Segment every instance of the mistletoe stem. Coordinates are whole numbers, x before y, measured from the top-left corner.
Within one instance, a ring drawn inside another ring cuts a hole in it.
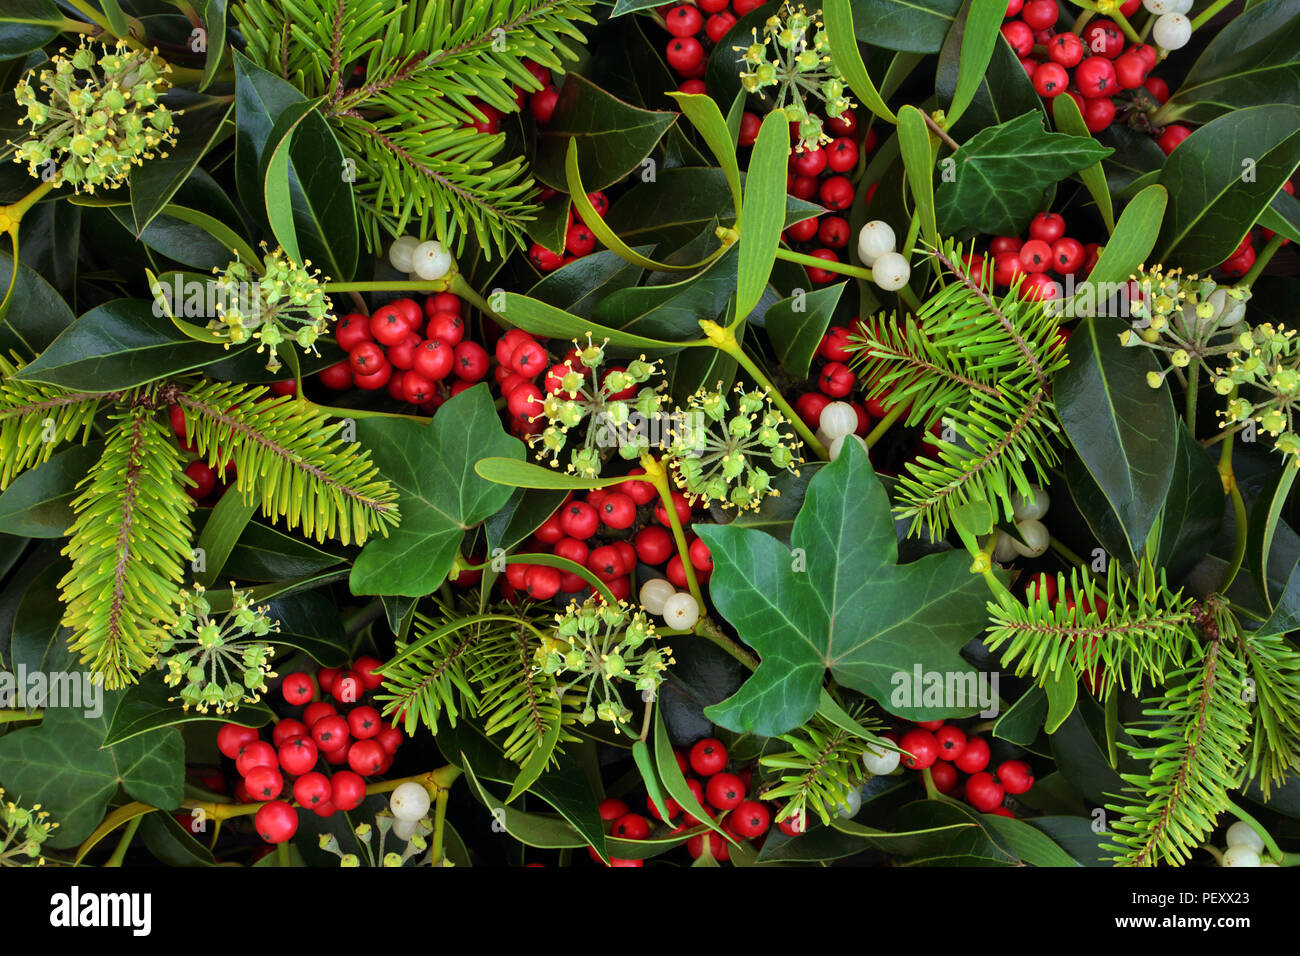
[[[922,115],[927,125],[944,144],[954,151],[958,150],[960,146],[949,134],[946,130],[937,123],[930,114],[923,110],[921,110]]]
[[[1191,26],[1193,31],[1197,30],[1216,15],[1223,9],[1230,4],[1234,0],[1216,0],[1191,21]]]
[[[672,492],[666,471],[660,461],[649,454],[644,454],[640,460],[646,476],[654,486],[669,518],[670,526],[687,581],[689,591],[696,601],[703,616],[705,605],[685,539],[684,532],[672,498]]]
[[[427,424],[432,421],[431,417],[422,416],[376,410],[345,408],[319,404],[304,400],[307,405],[315,410],[339,419],[395,418],[411,420],[421,424]]]
[[[1060,556],[1070,563],[1081,569],[1085,567],[1085,562],[1075,552],[1054,536],[1049,538],[1049,544],[1052,550],[1056,551]]]
[[[446,788],[440,788],[435,796],[435,811],[434,828],[432,836],[432,845],[431,864],[437,866],[442,865],[447,805],[450,791]]]
[[[866,281],[874,281],[872,270],[833,260],[827,260],[781,248],[776,253],[777,258],[797,264],[845,275]],[[921,304],[909,286],[904,285],[897,293],[908,307],[915,312],[920,310]]]
[[[469,302],[481,312],[503,328],[514,328],[513,324],[496,312],[479,294],[460,273],[456,272],[452,279],[450,286],[450,291]]]
[[[1274,862],[1280,862],[1284,854],[1268,831],[1251,815],[1233,803],[1229,802],[1227,810],[1249,826],[1261,838],[1267,851],[1267,857]]]
[[[733,330],[708,320],[701,320],[700,324],[709,342],[715,347],[735,360],[754,380],[757,384],[766,389],[770,397],[802,438],[820,459],[827,460],[828,454],[825,447],[817,438],[757,365],[747,355],[737,341]]]
[[[356,282],[324,282],[324,288],[327,293],[344,292],[405,291],[446,292],[450,284],[446,278],[433,280],[360,281]]]
[[[133,818],[128,822],[110,859],[105,863],[105,867],[121,867],[125,856],[144,816],[138,816]]]

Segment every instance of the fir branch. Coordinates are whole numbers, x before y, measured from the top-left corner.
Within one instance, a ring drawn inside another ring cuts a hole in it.
[[[1289,776],[1300,772],[1300,655],[1282,634],[1264,635],[1237,633],[1237,645],[1247,665],[1253,684],[1250,695],[1255,705],[1254,731],[1245,779],[1258,781],[1267,801],[1273,786],[1283,784]]]
[[[1216,622],[1205,618],[1204,636],[1208,639],[1198,659],[1185,669],[1171,676],[1162,697],[1146,701],[1142,723],[1126,725],[1131,735],[1150,742],[1148,746],[1133,747],[1120,743],[1134,758],[1150,762],[1149,774],[1121,774],[1128,786],[1123,797],[1135,802],[1122,806],[1108,805],[1108,810],[1118,818],[1112,829],[1113,843],[1104,848],[1116,851],[1115,861],[1125,865],[1152,866],[1162,861],[1181,866],[1214,827],[1215,819],[1230,806],[1229,791],[1237,787],[1245,762],[1243,752],[1251,718],[1242,696],[1244,667],[1229,636],[1219,636],[1218,627],[1227,622],[1227,615],[1216,615]]]
[[[20,367],[0,357],[0,442],[0,490],[5,489],[20,473],[48,461],[57,447],[79,436],[83,445],[90,437],[94,419],[101,402],[120,397],[120,393],[68,392],[56,386],[18,380],[13,377]]]
[[[545,674],[536,658],[541,644],[530,639],[526,628],[518,627],[504,632],[497,632],[480,647],[474,663],[474,679],[482,688],[479,716],[485,718],[485,733],[492,737],[505,737],[499,741],[507,758],[522,764],[544,746],[556,723],[571,725],[576,721],[582,698],[559,689],[555,676]],[[561,729],[561,740],[576,740]]]
[[[327,415],[292,396],[267,397],[266,387],[221,383],[204,383],[188,391],[173,386],[161,396],[185,409],[187,439],[220,475],[232,463],[236,470],[236,487],[246,500],[260,499],[261,512],[272,519],[284,517],[288,528],[302,527],[303,533],[321,541],[336,536],[343,544],[362,543],[376,531],[386,535],[388,526],[398,523],[397,494],[380,476],[366,449],[337,437],[345,423],[330,421]]]
[[[792,817],[805,820],[810,807],[826,826],[844,804],[849,793],[863,784],[869,776],[862,761],[863,752],[869,742],[820,717],[815,717],[798,730],[778,738],[793,748],[788,751],[760,756],[759,761],[762,767],[784,772],[776,784],[762,791],[763,800],[786,800],[776,819],[783,820]],[[861,723],[865,708],[859,705],[853,717]],[[873,730],[875,725],[869,722],[863,726]],[[889,744],[881,740],[881,748],[889,748]]]
[[[487,625],[479,620],[453,618],[438,622],[417,611],[412,624],[413,642],[397,642],[397,653],[381,670],[384,680],[382,692],[376,695],[385,716],[398,715],[410,735],[420,722],[436,735],[440,718],[445,714],[450,725],[454,728],[462,706],[477,710],[479,700],[467,674],[470,655],[487,634]]]
[[[63,553],[72,559],[71,569],[59,583],[66,608],[62,623],[73,631],[69,646],[109,690],[135,682],[135,675],[153,665],[157,649],[177,621],[176,598],[183,580],[184,562],[192,555],[190,513],[194,503],[184,489],[179,452],[168,428],[156,419],[153,404],[145,395],[136,395],[130,409],[112,414],[104,454],[78,486],[83,491],[72,504],[76,517]]]
[[[1137,586],[1119,570],[1118,562],[1110,562],[1104,582],[1078,570],[1057,577],[1058,594],[1073,593],[1073,609],[1066,602],[1048,603],[1045,589],[1040,589],[1037,599],[1026,606],[1007,591],[989,603],[990,625],[983,642],[992,651],[1000,651],[1004,665],[1016,664],[1016,676],[1030,675],[1041,687],[1067,669],[1096,675],[1098,693],[1104,696],[1115,686],[1136,692],[1140,687],[1161,684],[1169,674],[1182,668],[1195,645],[1196,608],[1191,600],[1166,588],[1162,577],[1149,588]],[[1148,564],[1143,571],[1148,576],[1154,573]]]

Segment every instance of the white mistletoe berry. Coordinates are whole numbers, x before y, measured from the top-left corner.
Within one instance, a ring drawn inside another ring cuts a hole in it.
[[[1047,492],[1041,488],[1030,485],[1030,492],[1028,496],[1017,494],[1012,497],[1012,503],[1013,515],[1017,521],[1028,519],[1038,520],[1046,516],[1050,503],[1050,498]]]
[[[888,224],[879,220],[874,220],[865,224],[860,231],[858,241],[858,254],[863,264],[869,267],[873,265],[877,258],[886,253],[894,251],[896,244],[896,237],[894,232]]]
[[[1152,32],[1152,37],[1157,45],[1163,49],[1173,51],[1181,48],[1189,42],[1192,32],[1191,22],[1180,13],[1169,12],[1161,15],[1156,19]]]
[[[403,236],[394,241],[390,247],[388,255],[389,261],[393,268],[399,272],[410,274],[413,270],[413,252],[421,244],[417,238],[409,236]]]
[[[439,242],[434,239],[418,244],[412,253],[412,270],[419,279],[429,281],[443,278],[450,271],[452,264],[452,259]]]
[[[652,578],[645,581],[642,585],[639,592],[639,603],[644,609],[652,614],[663,615],[665,602],[677,592],[670,582],[662,578]]]
[[[395,788],[390,797],[390,810],[398,820],[416,821],[424,817],[427,813],[431,803],[429,795],[425,787],[419,783],[407,781]]]
[[[663,617],[668,627],[679,630],[687,630],[694,626],[700,615],[699,605],[691,594],[687,592],[678,592],[670,597],[664,602],[663,611]]]
[[[1229,846],[1223,854],[1222,867],[1244,867],[1249,868],[1261,866],[1261,860],[1255,849],[1244,845]]]
[[[1018,554],[1030,558],[1038,557],[1046,551],[1050,540],[1050,535],[1046,527],[1039,521],[1032,519],[1017,521],[1016,525],[1022,540],[1012,539],[1012,544]]]
[[[409,841],[415,830],[418,824],[418,818],[408,820],[399,818],[394,821],[392,828],[392,833],[399,839]]]
[[[851,439],[857,442],[862,448],[864,452],[869,451],[865,442],[860,436],[849,434],[851,435],[843,435],[832,440],[827,449],[829,460],[833,462],[838,458],[847,440]]]
[[[900,254],[896,252],[885,252],[876,259],[872,266],[873,282],[884,291],[896,291],[907,285],[910,275],[910,267],[906,259]]]
[[[995,562],[1004,564],[1015,559],[1018,553],[1014,546],[1015,538],[1003,531],[998,530],[993,555]]]
[[[884,749],[877,749],[869,745],[864,749],[862,757],[865,768],[872,775],[885,775],[893,772],[898,766],[902,756],[896,751]]]
[[[1227,831],[1226,840],[1228,848],[1239,846],[1250,848],[1258,854],[1264,849],[1264,841],[1250,825],[1243,821],[1238,821],[1233,823]]]
[[[860,788],[853,786],[844,796],[840,804],[836,816],[843,819],[850,819],[857,815],[861,808],[861,795]]]
[[[1162,15],[1168,12],[1176,12],[1176,6],[1174,0],[1143,0],[1143,6],[1152,14],[1156,16]]]
[[[831,441],[854,432],[858,426],[858,416],[851,405],[844,402],[836,401],[829,404],[823,409],[819,422],[819,431],[827,440]]]

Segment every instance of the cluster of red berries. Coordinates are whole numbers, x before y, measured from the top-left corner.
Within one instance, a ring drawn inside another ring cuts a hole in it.
[[[1239,278],[1245,275],[1255,263],[1256,257],[1256,250],[1254,244],[1254,229],[1248,230],[1238,247],[1218,266],[1230,277]],[[1260,231],[1262,239],[1266,242],[1272,239],[1274,234],[1273,230],[1261,227]],[[1283,186],[1283,190],[1290,195],[1294,196],[1294,184],[1288,180]],[[1290,240],[1283,238],[1282,245],[1288,244]]]
[[[336,325],[336,340],[349,358],[321,371],[320,380],[329,388],[341,391],[355,386],[369,391],[387,387],[392,398],[418,406],[430,412],[448,398],[484,379],[489,367],[489,356],[482,346],[466,339],[462,300],[450,293],[443,292],[428,296],[423,307],[412,298],[401,298],[379,308],[368,317],[359,313],[346,314]]]
[[[678,89],[686,93],[705,93],[703,78],[707,69],[708,51],[718,44],[741,17],[764,5],[763,0],[700,0],[697,4],[669,4],[655,8],[671,37],[665,50],[667,63],[684,81]]]
[[[1014,759],[1001,762],[994,772],[989,772],[990,750],[988,742],[981,736],[968,737],[960,727],[940,720],[917,723],[900,737],[891,732],[883,735],[895,742],[905,753],[901,763],[907,768],[919,771],[928,769],[935,786],[940,793],[964,800],[981,812],[1013,817],[1013,813],[1002,804],[1006,795],[1018,795],[1028,792],[1034,784],[1032,768],[1024,761]]]
[[[719,824],[737,840],[762,839],[771,825],[771,811],[765,803],[751,798],[749,792],[752,779],[752,767],[744,767],[728,772],[729,755],[724,744],[716,738],[705,738],[695,743],[687,754],[676,748],[673,754],[692,794],[710,819],[721,813]],[[598,809],[610,835],[627,840],[643,840],[650,837],[654,827],[648,817],[632,812],[628,803],[621,799],[609,798],[600,803]],[[678,835],[698,826],[701,821],[685,811],[674,799],[666,798],[664,802],[668,815],[666,821],[647,795],[646,804],[650,817],[671,828],[670,835]],[[688,838],[686,842],[687,852],[696,860],[703,854],[706,837],[710,853],[715,860],[729,860],[728,841],[714,830]],[[610,858],[610,866],[641,867],[644,861]],[[799,833],[791,820],[777,824],[783,832],[792,835]],[[595,850],[589,847],[588,851],[594,861],[601,862]]]
[[[1090,20],[1080,33],[1054,30],[1061,12],[1055,0],[1009,0],[1005,21],[1000,30],[1019,58],[1039,95],[1049,100],[1068,92],[1077,102],[1088,130],[1095,133],[1107,128],[1116,118],[1115,95],[1143,89],[1161,104],[1169,97],[1169,87],[1162,79],[1148,75],[1158,62],[1158,54],[1154,47],[1141,43],[1128,44],[1118,25],[1109,19]],[[1126,17],[1137,11],[1141,0],[1125,0],[1120,9]]]
[[[990,240],[986,254],[974,253],[966,257],[965,264],[973,276],[982,276],[1004,290],[1021,279],[1020,296],[1027,299],[1050,299],[1061,295],[1060,284],[1053,279],[1053,274],[1061,279],[1090,274],[1099,259],[1101,247],[1098,243],[1085,243],[1066,235],[1067,223],[1061,214],[1044,211],[1036,215],[1029,224],[1027,239],[1016,236],[997,236]]]
[[[527,253],[529,261],[542,273],[548,273],[590,254],[596,249],[596,237],[580,215],[576,215],[571,205],[567,214],[564,254],[558,254],[536,242],[531,245]],[[609,200],[603,192],[597,191],[586,195],[599,217],[603,219],[609,208]],[[557,191],[547,187],[540,194],[540,199],[544,201],[556,195]]]
[[[300,720],[285,717],[273,723],[271,741],[262,740],[259,730],[230,723],[223,724],[217,734],[218,750],[233,761],[241,779],[234,791],[239,802],[264,804],[255,815],[255,829],[269,843],[281,843],[293,837],[298,827],[297,808],[281,796],[289,782],[296,807],[306,808],[323,817],[357,808],[366,797],[365,779],[386,773],[404,736],[400,730],[383,720],[376,707],[361,702],[365,694],[379,687],[383,680],[375,671],[383,662],[364,656],[347,668],[320,668],[315,677],[302,672],[287,675],[280,688],[289,705],[304,707]],[[328,699],[315,699],[317,686],[341,705],[348,705],[342,713]],[[316,768],[346,765],[349,769],[338,770],[329,775]]]
[[[824,128],[832,138],[831,142],[817,148],[791,152],[787,177],[787,193],[801,199],[818,203],[831,212],[792,224],[783,232],[783,238],[792,248],[828,261],[844,261],[852,235],[847,214],[855,199],[855,192],[848,174],[859,165],[860,158],[874,150],[878,140],[874,131],[868,128],[863,135],[855,111],[847,110],[841,116],[824,120]],[[742,117],[739,138],[740,146],[749,146],[755,141],[761,122],[758,115],[746,112]],[[808,267],[809,278],[816,284],[825,284],[835,280],[839,275],[829,270]],[[791,124],[791,137],[798,138],[798,124]],[[868,193],[869,201],[874,185]]]
[[[665,567],[666,576],[676,588],[687,588],[685,570],[669,529],[672,522],[652,483],[632,479],[617,485],[570,496],[535,532],[530,545],[539,552],[550,552],[583,566],[608,586],[617,600],[631,598],[631,576],[639,560],[650,567]],[[503,598],[512,601],[524,596],[533,601],[546,601],[558,594],[573,595],[589,586],[581,576],[545,565],[509,564],[501,584]],[[706,582],[713,566],[708,548],[701,539],[688,535],[688,553],[698,581]],[[686,496],[674,491],[672,498],[679,522],[688,527],[692,519],[692,507]],[[476,583],[481,574],[462,575],[454,582],[463,587]],[[630,475],[644,474],[642,468],[633,468]]]

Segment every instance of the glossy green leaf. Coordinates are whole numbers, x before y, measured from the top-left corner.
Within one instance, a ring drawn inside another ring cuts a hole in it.
[[[130,176],[130,196],[133,224],[137,237],[163,211],[206,153],[228,130],[226,125],[234,110],[233,103],[222,109],[188,109],[177,120],[179,129],[176,146],[172,147],[165,158],[159,157],[132,168]]]
[[[537,154],[533,164],[534,175],[544,184],[560,190],[566,189],[566,153],[575,146],[582,180],[589,192],[609,187],[639,167],[677,118],[675,113],[640,109],[610,94],[579,74],[570,72],[566,77],[551,119],[539,133]]]
[[[663,351],[674,351],[679,347],[672,342],[641,336],[575,316],[563,310],[524,295],[512,292],[504,292],[501,315],[517,327],[533,334],[552,338],[585,340],[587,333],[591,333],[594,340],[608,339],[611,346],[618,348]]]
[[[899,111],[898,136],[909,188],[920,217],[922,234],[932,243],[937,244],[939,240],[936,218],[937,214],[933,181],[934,153],[929,131],[923,115],[918,108],[908,105]]]
[[[626,261],[612,251],[603,250],[576,260],[546,276],[527,291],[528,297],[562,310],[578,318],[589,319],[595,309],[605,297],[615,291],[635,285],[645,272],[642,268]],[[633,249],[641,255],[653,250],[653,246],[646,245]]]
[[[225,223],[200,211],[172,203],[163,208],[163,214],[174,219],[197,226],[221,243],[223,247],[231,253],[227,261],[233,261],[236,253],[246,262],[257,261],[259,257],[251,245],[238,233]]]
[[[19,475],[0,496],[0,529],[4,534],[35,538],[62,538],[73,522],[72,500],[78,495],[77,485],[89,472],[103,450],[102,442],[94,442],[85,446],[73,446],[57,453],[44,463]]]
[[[739,208],[742,202],[740,171],[736,154],[736,142],[715,100],[706,94],[690,94],[674,92],[669,94],[679,105],[683,113],[703,139],[718,162],[730,188],[733,203]],[[749,168],[753,169],[752,157]]]
[[[655,706],[653,738],[654,744],[654,769],[668,795],[688,814],[706,825],[734,844],[736,840],[725,832],[704,809],[688,786],[684,775],[677,763],[661,707]]]
[[[92,718],[71,707],[49,708],[39,726],[21,728],[0,738],[0,777],[9,793],[22,796],[25,805],[39,802],[59,824],[46,845],[60,849],[75,846],[92,833],[103,817],[110,801],[122,787],[131,798],[170,811],[181,803],[184,772],[184,746],[178,731],[171,728],[151,732],[109,747],[101,747],[124,691],[102,692],[103,713]]]
[[[1070,663],[1066,662],[1044,686],[1048,702],[1048,709],[1043,729],[1049,734],[1054,733],[1074,710],[1078,697],[1079,680],[1077,674]]]
[[[318,549],[296,537],[291,536],[258,522],[250,522],[244,529],[231,552],[226,565],[230,573],[239,580],[259,582],[305,577],[335,566],[343,560],[341,556]]]
[[[1171,201],[1157,244],[1160,258],[1167,266],[1178,265],[1191,272],[1205,272],[1225,259],[1300,164],[1300,106],[1270,105],[1237,110],[1220,117],[1194,131],[1171,153],[1160,173],[1160,183],[1170,191]]]
[[[336,667],[344,665],[350,658],[350,641],[335,603],[320,592],[309,590],[302,590],[291,593],[283,593],[270,597],[265,603],[270,618],[279,623],[280,628],[273,638],[273,642],[302,650],[323,666]]]
[[[1038,736],[1042,729],[1047,713],[1048,700],[1045,691],[1036,686],[1031,686],[1009,709],[998,718],[992,729],[992,734],[995,738],[1002,739],[1021,747],[1028,747]]]
[[[0,11],[0,61],[19,57],[40,49],[57,36],[65,19],[53,0],[7,0],[4,9]]]
[[[1113,203],[1101,161],[1078,170],[1078,175],[1096,205],[1109,233],[1113,233],[1115,229]],[[1079,107],[1072,96],[1056,96],[1051,100],[1053,118],[1057,131],[1082,138],[1091,134],[1086,125]]]
[[[1295,0],[1266,0],[1238,14],[1210,40],[1175,92],[1156,114],[1154,121],[1161,125],[1174,122],[1204,123],[1228,111],[1266,104],[1286,103],[1300,107],[1300,3]]]
[[[561,816],[520,811],[505,805],[480,783],[468,759],[462,753],[461,760],[472,793],[489,809],[493,817],[493,831],[507,834],[526,845],[545,849],[566,848],[580,848],[588,845],[587,841]]]
[[[26,359],[30,359],[46,348],[54,339],[74,322],[76,318],[64,299],[39,273],[20,261],[17,279],[12,278],[13,259],[8,254],[0,253],[0,290],[7,289],[11,279],[14,283],[13,303],[22,303],[22,308],[10,307],[0,321],[0,348],[7,353],[12,350],[17,351]],[[24,247],[29,243],[24,239]]]
[[[112,33],[117,36],[126,36],[129,32],[129,24],[118,0],[100,0],[100,4]]]
[[[474,469],[482,479],[501,485],[518,488],[564,490],[588,490],[617,485],[627,480],[626,476],[599,478],[595,477],[589,478],[571,475],[559,469],[535,464],[518,458],[485,457],[477,461]]]
[[[17,379],[43,382],[74,390],[99,393],[131,388],[166,376],[197,369],[227,357],[228,353],[221,347],[195,342],[176,329],[167,317],[155,315],[152,302],[134,299],[114,299],[79,316],[40,356],[17,373]]]
[[[499,547],[508,551],[524,540],[558,509],[567,496],[567,492],[559,489],[541,489],[517,488],[504,507],[486,520],[485,527],[489,554]]]
[[[258,507],[256,501],[247,500],[240,494],[224,494],[212,510],[198,537],[196,551],[203,556],[203,570],[194,572],[196,582],[205,587],[211,587],[220,579],[232,551]]]
[[[764,118],[750,157],[741,215],[741,237],[737,271],[736,316],[746,317],[759,302],[768,283],[781,239],[785,209],[785,185],[790,149],[789,124],[782,111],[775,110]]]
[[[765,312],[764,327],[782,366],[793,378],[802,379],[808,377],[812,360],[831,320],[847,283],[842,282],[780,300]]]
[[[987,127],[995,126],[1032,111],[1044,112],[1043,102],[1036,92],[1019,59],[1004,38],[995,38],[987,68],[979,82],[969,106],[956,121],[949,123],[948,131],[959,143]],[[970,7],[965,5],[959,12],[940,50],[935,82],[940,105],[945,106],[953,102],[963,63],[962,50]],[[896,54],[899,59],[916,56],[912,54]],[[906,62],[897,71],[905,76]]]
[[[1151,185],[1139,192],[1125,207],[1093,270],[1089,275],[1084,295],[1090,287],[1096,295],[1099,287],[1106,283],[1124,283],[1146,261],[1155,243],[1168,199],[1168,191],[1161,185]]]
[[[712,720],[729,730],[773,736],[800,725],[816,712],[827,669],[839,684],[866,694],[891,711],[919,721],[973,708],[930,706],[901,698],[895,690],[903,683],[910,692],[914,670],[971,673],[957,651],[983,628],[987,593],[982,580],[970,574],[968,555],[954,551],[925,557],[908,565],[897,565],[897,538],[886,493],[858,445],[849,443],[848,450],[814,477],[794,526],[791,550],[763,531],[699,524],[694,530],[707,544],[715,562],[709,589],[717,609],[761,659],[759,667],[735,696],[705,711]]]
[[[985,75],[993,53],[1007,9],[999,0],[969,0],[969,8],[964,19],[958,78],[951,103],[945,114],[949,125],[957,122],[972,102]]]
[[[961,0],[851,0],[855,33],[860,41],[891,50],[919,53],[933,53],[939,50],[961,4]]]
[[[197,7],[206,33],[206,43],[204,77],[198,88],[200,92],[206,89],[213,81],[220,67],[226,47],[226,28],[227,0],[201,0]]]
[[[1207,553],[1221,526],[1227,501],[1215,463],[1209,452],[1196,441],[1181,421],[1178,426],[1177,449],[1173,474],[1160,525],[1160,533],[1155,554],[1155,566],[1165,569],[1171,583],[1180,581]]]
[[[262,727],[275,720],[276,716],[265,703],[244,703],[236,710],[227,714],[201,713],[194,709],[184,710],[180,701],[168,699],[177,697],[180,689],[166,686],[159,671],[143,676],[139,683],[126,690],[114,714],[104,741],[105,746],[112,746],[145,733],[190,722],[231,723],[246,727]]]
[[[1141,554],[1148,535],[1165,500],[1173,475],[1178,423],[1167,388],[1153,389],[1146,383],[1146,372],[1156,370],[1156,362],[1148,349],[1120,345],[1118,333],[1128,325],[1121,320],[1091,317],[1080,322],[1068,344],[1069,364],[1055,378],[1055,399],[1063,430],[1118,517],[1134,555]]]
[[[142,820],[137,836],[157,861],[170,867],[216,866],[212,853],[196,839],[196,835],[167,813],[151,813]],[[204,823],[205,830],[213,825],[209,820]]]
[[[380,470],[399,491],[402,522],[384,538],[372,538],[356,559],[349,582],[354,594],[380,594],[418,597],[430,593],[447,577],[466,531],[498,510],[509,499],[510,489],[482,479],[475,472],[475,464],[484,458],[503,457],[523,461],[524,445],[504,432],[486,384],[477,385],[451,398],[429,425],[391,418],[369,418],[357,422],[358,441],[369,450]]]
[[[594,318],[603,325],[633,334],[663,341],[698,340],[701,336],[699,319],[716,318],[725,311],[737,285],[738,247],[743,246],[743,240],[728,249],[698,274],[674,283],[627,288],[611,294],[595,309]]]
[[[953,155],[955,163],[951,180],[940,183],[935,198],[939,226],[945,235],[965,230],[997,234],[1018,234],[1033,216],[1044,208],[1056,182],[1104,158],[1110,151],[1091,138],[1045,131],[1041,113],[1031,112],[973,135]]]
[[[1274,608],[1275,589],[1271,587],[1274,566],[1273,543],[1281,523],[1281,514],[1296,478],[1296,471],[1292,468],[1283,468],[1279,474],[1262,488],[1255,500],[1249,516],[1246,559],[1259,589],[1268,607]]]

